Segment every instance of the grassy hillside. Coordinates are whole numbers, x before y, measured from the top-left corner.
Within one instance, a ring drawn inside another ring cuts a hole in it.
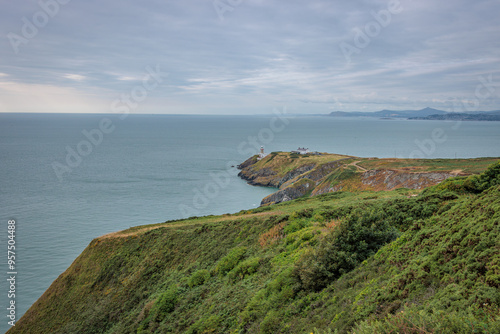
[[[67,271],[60,276],[9,333],[312,333],[500,333],[500,163],[495,163],[484,174],[449,180],[422,192],[405,189],[382,192],[339,192],[301,199],[229,215],[195,218],[133,228],[94,239]]]
[[[311,154],[303,155],[285,152],[273,152],[256,163],[252,168],[258,169],[269,168],[277,172],[277,175],[284,176],[291,171],[307,165],[316,164],[316,165],[348,158],[352,158],[351,156],[323,153],[320,155],[313,155]]]
[[[321,165],[329,162],[338,161],[343,161],[348,165],[354,162],[363,169],[390,169],[415,170],[428,172],[451,171],[455,170],[467,174],[477,174],[483,172],[490,165],[498,160],[498,158],[449,159],[410,159],[388,158],[381,159],[377,158],[367,158],[325,153],[318,155],[311,154],[303,155],[286,152],[273,152],[258,162],[255,158],[252,170],[260,170],[265,168],[269,168],[277,173],[278,176],[284,176],[291,171],[307,165]]]

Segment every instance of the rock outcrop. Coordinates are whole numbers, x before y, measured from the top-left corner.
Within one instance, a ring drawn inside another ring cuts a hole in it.
[[[262,200],[261,205],[275,204],[295,199],[303,196],[311,192],[314,188],[316,184],[312,181],[307,179],[303,179],[298,182],[290,185],[266,197]]]

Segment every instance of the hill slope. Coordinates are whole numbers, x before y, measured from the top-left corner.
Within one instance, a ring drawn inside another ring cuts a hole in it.
[[[415,196],[405,189],[376,192],[337,192],[223,216],[211,216],[138,227],[104,236],[93,241],[68,269],[51,286],[9,333],[285,333],[327,333],[331,330],[360,333],[387,332],[412,333],[498,333],[500,329],[500,163],[496,163],[483,174],[448,180]]]

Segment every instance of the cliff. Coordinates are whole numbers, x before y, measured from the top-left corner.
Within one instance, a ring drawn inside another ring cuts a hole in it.
[[[59,276],[49,288],[8,333],[97,333],[116,334],[139,333],[309,333],[500,333],[500,162],[479,175],[449,179],[418,193],[407,189],[388,191],[335,192],[227,215],[202,217],[137,227],[103,236],[92,241],[67,270]],[[390,162],[371,161],[364,164],[374,170],[374,165],[395,164]],[[484,163],[468,161],[470,171]],[[436,170],[447,162],[434,162]]]
[[[239,176],[253,185],[279,188],[276,192],[262,199],[261,205],[275,204],[299,198],[305,196],[312,196],[339,191],[391,190],[401,188],[415,189],[419,190],[439,183],[446,179],[457,176],[465,176],[483,171],[495,159],[444,159],[440,160],[420,159],[389,159],[361,158],[324,153],[320,155],[300,155],[283,152],[275,152],[260,160],[253,156],[237,167],[241,169]]]

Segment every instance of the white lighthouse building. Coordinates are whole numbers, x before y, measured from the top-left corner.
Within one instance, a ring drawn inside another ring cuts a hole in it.
[[[258,160],[260,160],[267,156],[268,155],[264,153],[264,147],[262,146],[261,145],[260,152],[258,155]]]

